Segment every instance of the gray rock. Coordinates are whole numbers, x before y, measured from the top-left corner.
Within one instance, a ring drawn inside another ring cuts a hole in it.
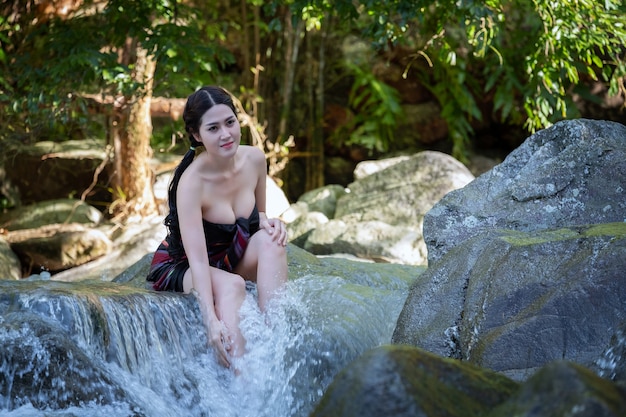
[[[27,206],[18,207],[0,215],[0,227],[10,231],[29,229],[33,229],[52,224],[62,224],[75,223],[89,225],[98,225],[103,219],[103,214],[94,207],[80,200],[72,199],[57,199],[32,204]]]
[[[301,196],[298,201],[306,204],[309,212],[322,212],[327,218],[331,219],[335,217],[335,212],[338,199],[342,196],[346,194],[346,190],[343,186],[337,185],[329,185],[310,191]]]
[[[495,228],[528,231],[568,226],[626,221],[626,127],[615,122],[584,120],[563,121],[530,137],[500,164],[462,189],[447,194],[425,215],[423,229],[424,237],[428,250],[429,266],[437,261],[453,247],[478,234]]]
[[[626,391],[624,387],[599,377],[589,370],[575,364],[563,361],[556,361],[545,366],[521,386],[508,400],[494,408],[487,416],[492,417],[507,417],[511,416],[526,417],[542,417],[565,416],[588,417],[620,417],[626,415]]]
[[[341,220],[332,220],[328,222],[319,224],[310,233],[304,245],[304,249],[319,255],[327,255],[339,253],[351,254],[361,258],[382,262],[397,263],[411,265],[424,265],[427,258],[427,252],[419,228],[388,224],[380,221],[359,221],[345,215]]]
[[[415,282],[411,289],[393,336],[393,342],[418,346],[440,355],[454,357],[503,373],[517,380],[525,379],[548,362],[561,359],[569,360],[600,372],[598,366],[611,342],[626,320],[626,231],[626,223],[610,223],[531,232],[500,230],[468,239],[449,252]],[[623,366],[626,358],[617,358],[616,367]]]
[[[490,410],[504,401],[518,388],[516,383],[491,371],[479,369],[471,365],[448,359],[443,359],[419,349],[403,346],[382,346],[366,353],[347,367],[335,378],[311,416],[316,417],[328,416],[341,417],[377,417],[381,416],[408,417],[459,417],[484,415]]]
[[[13,152],[11,158],[4,159],[4,166],[7,179],[11,181],[13,185],[19,188],[21,203],[27,205],[36,202],[64,198],[71,194],[80,197],[86,190],[91,190],[86,197],[87,201],[110,202],[112,197],[109,188],[109,175],[99,174],[94,181],[94,175],[101,165],[110,165],[112,159],[108,157],[103,140],[87,139],[85,140],[70,140],[62,142],[42,141],[27,147],[21,147]]]
[[[288,228],[289,241],[294,244],[301,247],[306,247],[306,243],[313,231],[321,227],[329,221],[328,217],[322,213],[313,211],[315,212],[307,212],[304,214],[297,217],[293,222],[288,224],[287,228]]]
[[[363,221],[373,220],[385,222],[391,225],[405,225],[419,228],[424,214],[430,210],[434,204],[450,191],[463,187],[475,178],[464,165],[450,156],[440,152],[426,151],[418,153],[408,159],[403,160],[352,183],[348,187],[350,192],[339,199],[335,215],[336,220],[348,215],[355,215],[356,220]]]
[[[438,152],[426,151],[407,157],[400,157],[369,164],[362,163],[360,170],[369,174],[349,185],[349,192],[338,199],[334,219],[327,223],[321,225],[311,232],[303,247],[307,250],[320,255],[338,253],[344,253],[375,260],[413,265],[426,265],[426,249],[422,236],[422,223],[424,214],[448,192],[461,187],[473,180],[473,175],[459,162],[448,155]]]
[[[78,266],[100,257],[110,252],[112,248],[112,241],[100,230],[88,228],[78,224],[71,224],[63,225],[55,224],[32,229],[28,229],[11,232],[5,236],[12,249],[21,259],[22,264],[38,270],[61,271]]]

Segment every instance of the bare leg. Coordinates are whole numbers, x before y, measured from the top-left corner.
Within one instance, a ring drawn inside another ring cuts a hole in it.
[[[226,341],[226,349],[231,356],[236,357],[243,355],[245,351],[245,346],[246,342],[239,328],[240,318],[239,311],[245,299],[246,293],[244,279],[240,276],[212,267],[211,268],[212,287],[214,298],[214,303],[216,315],[220,321],[222,321],[230,333],[230,341]],[[191,273],[189,269],[185,274],[183,282],[184,292],[189,293],[192,288]]]
[[[243,258],[235,271],[239,273],[245,278],[257,283],[258,301],[261,311],[265,311],[267,304],[275,294],[285,283],[288,277],[288,270],[286,253],[286,249],[281,245],[277,244],[265,230],[260,230],[252,236]]]

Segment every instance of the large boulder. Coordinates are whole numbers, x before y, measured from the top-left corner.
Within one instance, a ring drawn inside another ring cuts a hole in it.
[[[66,270],[81,265],[98,258],[110,252],[112,248],[112,243],[106,234],[98,229],[94,229],[75,223],[69,224],[56,224],[44,226],[38,228],[20,230],[8,233],[5,237],[12,249],[19,257],[22,265],[35,271],[44,270],[53,272]]]
[[[319,255],[345,253],[368,259],[416,265],[425,265],[427,261],[427,252],[422,236],[422,223],[425,213],[448,192],[463,187],[475,178],[469,170],[454,158],[440,152],[426,151],[410,156],[405,156],[374,162],[361,163],[355,171],[356,181],[348,186],[348,192],[338,198],[333,218],[326,222],[307,222],[314,226],[302,245],[306,250]]]
[[[81,200],[71,199],[56,199],[35,203],[30,205],[17,207],[4,213],[0,213],[0,228],[10,231],[28,229],[33,229],[52,224],[60,224],[77,223],[85,225],[96,225],[102,222],[103,218],[102,212]]]
[[[423,229],[424,237],[428,250],[429,266],[434,263],[453,247],[475,235],[498,228],[526,231],[599,223],[621,222],[626,221],[626,126],[614,122],[586,120],[585,119],[560,122],[531,136],[519,147],[508,155],[504,162],[479,177],[461,190],[453,191],[448,194],[425,215]]]
[[[609,370],[602,367],[623,367],[626,358],[616,358],[616,363],[608,364],[603,360],[619,330],[626,321],[626,229],[626,223],[611,223],[532,232],[501,230],[467,240],[446,254],[434,267],[430,267],[412,287],[394,333],[393,342],[418,346],[440,355],[458,358],[505,374],[517,380],[523,380],[548,362],[563,359],[578,363],[598,372]]]
[[[429,269],[412,287],[394,333],[393,342],[411,344],[441,355],[459,358],[506,374],[515,379],[526,379],[547,363],[559,359],[571,360],[604,375],[623,375],[625,358],[615,356],[626,344],[623,334],[626,317],[626,203],[624,197],[626,173],[626,127],[612,122],[577,120],[560,123],[533,135],[501,164],[460,190],[453,191],[440,200],[425,217],[424,233],[429,253]]]
[[[382,416],[405,417],[460,417],[485,415],[487,412],[507,399],[518,387],[516,383],[498,374],[450,359],[443,359],[422,350],[406,346],[382,346],[366,353],[347,367],[337,376],[310,417],[377,417]]]
[[[108,190],[109,184],[109,178],[100,167],[111,163],[104,144],[97,140],[71,140],[59,143],[48,141],[42,141],[25,148],[21,147],[13,153],[12,158],[4,158],[4,168],[6,172],[6,178],[19,189],[22,204],[27,205],[41,201],[64,198],[73,195],[79,197],[87,191],[86,195],[87,201],[111,202],[111,194]],[[98,171],[102,171],[101,175],[94,176]]]
[[[571,416],[584,417],[620,417],[626,414],[626,391],[624,387],[599,377],[588,370],[570,362],[556,361],[545,366],[525,383],[519,384],[497,373],[456,360],[441,358],[419,349],[406,346],[382,346],[366,353],[348,366],[335,378],[311,416],[358,417],[378,416],[411,417],[507,417],[512,416],[535,417]]]

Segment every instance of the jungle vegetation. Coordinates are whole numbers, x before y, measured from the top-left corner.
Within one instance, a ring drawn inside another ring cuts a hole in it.
[[[530,133],[563,119],[576,117],[580,101],[600,102],[604,95],[624,99],[626,72],[626,4],[621,0],[437,0],[272,0],[142,0],[0,0],[0,146],[4,152],[43,139],[59,141],[86,136],[101,136],[112,154],[111,188],[117,203],[111,206],[111,214],[142,215],[156,211],[147,162],[154,140],[149,108],[153,97],[183,98],[203,84],[216,83],[228,88],[239,100],[251,142],[265,150],[272,175],[278,178],[290,157],[306,159],[306,190],[323,185],[325,143],[332,140],[382,153],[394,145],[394,126],[403,115],[397,88],[392,87],[373,72],[373,62],[383,62],[402,52],[402,81],[420,83],[432,94],[446,123],[452,154],[461,160],[473,139],[475,123],[488,119],[523,127]],[[330,135],[323,127],[329,99],[339,92],[347,91],[343,100],[352,113],[340,134]],[[356,39],[366,48],[359,59],[348,59],[340,47],[348,39]]]

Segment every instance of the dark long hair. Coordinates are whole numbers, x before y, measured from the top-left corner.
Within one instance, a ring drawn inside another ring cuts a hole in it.
[[[228,106],[232,109],[234,114],[238,114],[237,113],[233,100],[229,93],[221,87],[213,86],[205,86],[195,92],[188,97],[183,114],[183,119],[191,146],[184,156],[174,172],[173,177],[169,185],[168,198],[169,213],[165,218],[164,223],[168,230],[168,251],[171,257],[177,259],[184,255],[184,250],[181,237],[176,198],[179,181],[183,173],[195,158],[195,147],[202,146],[202,143],[198,141],[194,138],[194,134],[198,134],[202,117],[206,111],[218,104],[224,104]]]

